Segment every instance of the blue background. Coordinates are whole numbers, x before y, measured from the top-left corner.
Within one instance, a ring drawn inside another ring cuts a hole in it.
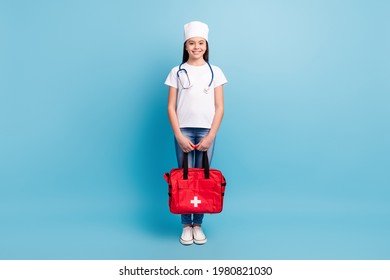
[[[44,1],[0,0],[0,259],[390,259],[390,147],[390,55],[390,1],[333,0],[329,1],[221,1],[109,1],[99,0]],[[204,228],[209,240],[207,245],[184,247],[178,241],[181,230],[179,217],[168,212],[167,186],[161,174],[176,166],[172,134],[166,113],[167,89],[163,83],[170,69],[181,61],[183,25],[192,20],[202,20],[210,25],[210,62],[221,67],[230,82],[225,88],[225,117],[218,135],[213,166],[223,171],[228,181],[224,212],[219,215],[206,215]]]

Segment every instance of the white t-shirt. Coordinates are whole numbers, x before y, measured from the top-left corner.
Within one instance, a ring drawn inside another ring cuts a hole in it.
[[[214,75],[213,81],[207,93],[205,91],[208,87],[212,78],[212,73],[207,63],[201,66],[194,66],[184,63],[181,68],[187,70],[188,78],[183,70],[179,72],[180,80],[178,77],[179,66],[174,67],[170,72],[165,82],[166,85],[173,87],[177,89],[177,98],[176,111],[180,128],[187,127],[212,128],[211,127],[215,112],[214,89],[215,88],[228,82],[221,69],[217,66],[211,65]]]

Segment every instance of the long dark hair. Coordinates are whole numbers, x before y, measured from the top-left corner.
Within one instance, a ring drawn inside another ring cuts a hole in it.
[[[189,57],[189,55],[187,51],[186,50],[186,42],[184,42],[183,49],[183,56],[182,63],[184,63],[188,61]],[[206,50],[203,56],[203,58],[207,63],[209,60],[209,46],[207,40],[206,42]]]

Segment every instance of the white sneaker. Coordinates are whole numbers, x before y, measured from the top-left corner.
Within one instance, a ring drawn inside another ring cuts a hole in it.
[[[206,243],[207,241],[207,239],[205,235],[202,230],[201,226],[195,226],[192,228],[193,234],[193,240],[195,244],[201,245]]]
[[[193,244],[193,238],[192,227],[190,226],[184,226],[183,229],[182,234],[180,239],[180,243],[184,245],[189,245]]]

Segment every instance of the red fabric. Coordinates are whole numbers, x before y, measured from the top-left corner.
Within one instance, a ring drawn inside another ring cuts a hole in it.
[[[183,168],[177,168],[171,170],[170,174],[166,173],[164,177],[169,186],[169,203],[170,211],[175,214],[212,213],[221,213],[223,206],[223,201],[226,183],[225,179],[220,170],[210,169],[209,174],[209,179],[205,179],[204,168],[188,168],[188,179],[183,179]]]

